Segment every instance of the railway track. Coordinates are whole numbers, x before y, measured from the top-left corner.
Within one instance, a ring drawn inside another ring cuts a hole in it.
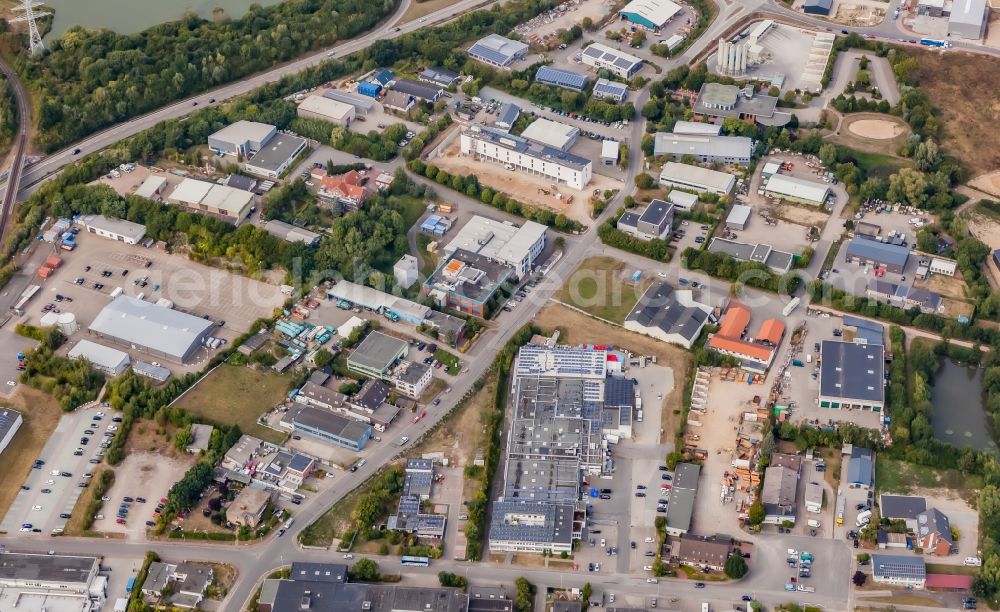
[[[13,92],[18,111],[19,127],[13,156],[0,208],[0,245],[5,237],[8,223],[14,212],[20,187],[20,183],[23,172],[24,160],[29,138],[30,122],[28,99],[23,86],[19,80],[14,70],[7,62],[0,60],[0,70],[7,79]]]

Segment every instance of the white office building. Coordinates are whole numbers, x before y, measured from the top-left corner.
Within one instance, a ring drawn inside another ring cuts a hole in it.
[[[123,242],[132,245],[136,244],[144,238],[146,230],[144,225],[121,219],[106,217],[102,215],[97,214],[93,215],[86,215],[80,218],[79,223],[83,225],[87,232],[109,239]]]
[[[581,60],[583,64],[592,67],[596,70],[606,69],[620,78],[629,79],[641,68],[643,60],[638,57],[600,43],[592,43],[581,52]]]
[[[514,268],[516,275],[522,279],[529,275],[535,261],[546,245],[547,227],[534,221],[524,221],[519,226],[507,221],[499,221],[476,215],[470,220],[444,249],[445,254],[450,257],[456,250],[462,249],[508,265]]]
[[[521,135],[522,137],[547,146],[565,151],[569,149],[576,141],[580,133],[579,128],[562,123],[539,117],[525,128]]]
[[[518,136],[510,135],[503,131],[481,125],[472,125],[461,132],[461,151],[463,155],[473,155],[480,160],[490,160],[504,165],[512,170],[517,169],[544,176],[559,183],[564,183],[570,187],[581,190],[588,185],[592,177],[592,162],[585,158],[557,149],[530,141]]]

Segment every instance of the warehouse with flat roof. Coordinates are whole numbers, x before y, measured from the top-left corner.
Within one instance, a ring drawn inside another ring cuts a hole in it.
[[[898,274],[903,274],[910,252],[908,248],[901,245],[886,243],[857,236],[848,243],[845,256],[847,261],[861,265],[869,265],[885,267],[887,271]]]
[[[763,186],[765,196],[785,200],[818,206],[822,206],[831,194],[831,188],[825,184],[781,174],[773,174]]]
[[[468,52],[469,56],[478,61],[501,68],[508,69],[516,60],[523,59],[528,49],[527,44],[504,37],[498,34],[493,33],[479,40],[471,46]]]
[[[99,236],[133,245],[141,241],[146,234],[146,226],[122,219],[108,217],[98,214],[82,216],[79,221],[88,232]]]
[[[513,267],[518,278],[525,278],[530,272],[535,261],[545,247],[548,227],[533,221],[524,221],[518,225],[508,221],[500,221],[477,215],[472,217],[444,249],[444,253],[450,256],[459,248],[508,265]]]
[[[95,336],[108,339],[130,348],[179,363],[183,363],[190,359],[213,329],[213,323],[207,320],[125,295],[119,295],[100,312],[89,327],[89,332]]]
[[[589,80],[586,75],[581,74],[566,70],[556,68],[546,65],[539,67],[535,74],[535,81],[541,83],[560,87],[579,92],[585,89]]]
[[[189,178],[185,178],[170,194],[167,198],[168,202],[182,206],[195,212],[213,214],[228,222],[238,225],[246,219],[255,203],[256,199],[254,193],[215,183]]]
[[[349,126],[355,115],[355,109],[353,105],[316,94],[309,96],[298,105],[297,114],[300,118],[324,120],[342,126]]]
[[[365,116],[377,108],[377,103],[372,97],[355,93],[331,89],[324,92],[322,96],[328,99],[345,103],[351,105],[354,109],[355,115]]]
[[[593,90],[593,96],[601,99],[610,100],[616,102],[624,102],[627,96],[628,88],[626,85],[603,78],[599,78],[595,83]]]
[[[23,422],[23,417],[19,411],[9,408],[0,408],[0,456],[10,443]]]
[[[752,157],[753,149],[753,142],[750,138],[739,136],[720,136],[683,134],[656,132],[654,146],[654,156],[661,156],[680,161],[684,156],[690,156],[703,163],[714,162],[730,163],[740,165],[748,165]]]
[[[952,4],[948,25],[948,36],[972,40],[980,40],[985,34],[988,20],[989,10],[986,0],[955,0]]]
[[[306,140],[297,136],[285,133],[279,133],[242,165],[244,169],[253,174],[271,179],[278,179],[306,146]]]
[[[861,344],[829,340],[824,340],[821,344],[821,356],[819,382],[820,389],[818,401],[821,408],[843,409],[848,408],[882,412],[885,400],[884,355],[884,347],[880,345]]]
[[[659,179],[660,185],[669,186],[695,191],[701,193],[707,192],[722,195],[729,195],[735,187],[736,181],[735,175],[693,165],[670,161],[663,165]]]
[[[530,124],[522,133],[522,137],[544,145],[564,151],[568,150],[576,141],[581,131],[577,127],[543,118],[538,118]]]
[[[314,246],[319,242],[320,236],[319,234],[279,220],[270,220],[264,224],[264,229],[273,236],[289,242],[301,242],[309,246]]]
[[[108,347],[83,339],[78,342],[66,355],[71,359],[86,359],[94,369],[113,377],[118,376],[128,368],[130,363],[129,355],[122,351]]]
[[[700,466],[692,463],[678,463],[675,468],[674,479],[667,506],[667,523],[666,530],[668,534],[675,536],[683,535],[690,530],[699,483],[700,473]]]
[[[368,376],[388,380],[393,366],[407,354],[408,346],[407,342],[377,331],[372,331],[351,353],[347,360],[348,369]]]
[[[208,145],[216,154],[221,155],[241,156],[245,158],[260,150],[275,135],[277,131],[275,126],[258,122],[242,120],[231,124],[215,132],[208,137]]]

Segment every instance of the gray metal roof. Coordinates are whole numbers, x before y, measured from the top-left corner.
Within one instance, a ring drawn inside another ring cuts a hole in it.
[[[320,234],[296,226],[279,220],[270,220],[265,223],[264,228],[271,235],[289,242],[302,242],[308,245],[312,245],[319,241]]]
[[[687,307],[679,303],[675,298],[675,290],[664,282],[654,282],[646,290],[636,305],[626,318],[626,321],[633,321],[645,327],[657,327],[669,334],[678,334],[690,341],[696,340],[706,321],[709,314],[704,310],[693,307]]]
[[[0,439],[5,438],[10,430],[16,427],[19,427],[23,419],[21,413],[11,408],[0,408]]]
[[[949,19],[949,24],[954,23],[972,25],[980,28],[986,16],[986,0],[955,0],[952,7]]]
[[[461,76],[457,73],[442,67],[429,67],[424,70],[418,75],[420,79],[435,83],[447,87]]]
[[[663,132],[656,132],[654,143],[654,156],[667,155],[681,156],[686,155],[743,159],[750,159],[753,151],[753,142],[750,138],[739,136],[721,136],[667,133]]]
[[[144,376],[151,379],[162,382],[167,380],[172,372],[168,369],[161,366],[155,366],[150,363],[142,361],[133,361],[131,365],[133,370],[137,375]]]
[[[501,107],[497,116],[496,123],[512,127],[520,115],[521,109],[518,105],[511,103],[506,103]]]
[[[143,238],[146,232],[146,226],[126,220],[115,218],[97,214],[85,216],[81,219],[86,226],[127,237],[136,243]]]
[[[295,424],[308,427],[352,441],[360,440],[371,427],[367,424],[351,419],[321,408],[302,405],[292,419]]]
[[[876,322],[844,314],[842,321],[845,327],[852,327],[856,328],[855,339],[862,339],[868,344],[873,344],[884,345],[884,326]]]
[[[408,344],[404,341],[377,331],[372,331],[352,352],[348,361],[355,364],[384,371],[388,369],[398,357],[401,351],[405,353]]]
[[[487,140],[494,144],[540,160],[559,164],[573,169],[580,170],[592,164],[590,160],[580,156],[518,136],[512,135],[497,129],[479,125],[475,125],[466,130],[470,136],[477,139]]]
[[[76,583],[86,583],[96,571],[98,561],[96,557],[86,556],[51,555],[8,552],[2,552],[0,556],[0,583],[7,581],[26,581]]]
[[[884,401],[884,348],[880,345],[871,345],[825,340],[821,345],[820,395],[824,397],[837,398],[864,403],[880,403]]]
[[[332,563],[292,562],[289,578],[291,580],[304,580],[320,582],[328,582],[341,583],[346,582],[348,568],[346,564]]]
[[[870,486],[874,483],[874,460],[872,450],[864,448],[853,447],[848,466],[848,483]]]
[[[366,112],[375,108],[376,102],[373,98],[364,95],[336,90],[329,90],[323,93],[323,96],[329,99],[346,103],[351,105]]]
[[[891,519],[916,519],[918,515],[924,512],[927,508],[926,499],[921,496],[889,495],[882,494],[879,501],[880,516]]]
[[[670,203],[660,199],[653,199],[640,215],[639,221],[655,225],[659,225],[668,215],[673,207]]]
[[[909,249],[900,245],[889,244],[863,238],[854,238],[848,245],[846,253],[847,257],[853,257],[896,265],[905,266],[909,253]]]
[[[104,308],[97,316],[89,327],[92,332],[114,338],[120,341],[148,348],[171,357],[181,362],[189,353],[212,328],[214,323],[207,320],[125,295],[120,295]]]
[[[947,516],[935,508],[930,508],[916,516],[918,527],[917,526],[918,535],[922,538],[934,533],[938,534],[940,538],[950,543],[953,542],[952,535],[950,529],[950,522]]]
[[[571,543],[573,536],[573,523],[574,507],[570,504],[556,504],[543,502],[521,501],[496,501],[493,505],[493,510],[488,539],[495,541],[510,541],[544,543]],[[542,522],[528,521],[520,522],[517,517],[527,515],[544,517]]]
[[[277,133],[265,145],[246,162],[249,167],[261,168],[274,172],[296,155],[299,150],[305,146],[306,142],[303,138],[285,133]]]
[[[392,89],[414,97],[425,100],[435,100],[442,92],[442,87],[429,85],[408,79],[399,79],[395,81]]]
[[[766,505],[791,506],[795,505],[798,480],[798,473],[790,468],[775,466],[769,466],[765,471],[765,476],[761,498],[762,502]]]
[[[690,529],[700,473],[700,465],[688,463],[678,463],[675,468],[675,474],[667,508],[667,522],[668,528],[686,532]]]

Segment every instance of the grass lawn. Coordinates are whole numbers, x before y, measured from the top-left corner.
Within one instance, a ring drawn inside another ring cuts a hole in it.
[[[1000,207],[984,205],[981,203],[977,203],[973,209],[974,213],[983,215],[995,222],[1000,222]]]
[[[917,488],[946,488],[958,491],[963,499],[974,497],[977,490],[984,485],[981,476],[964,473],[956,469],[942,469],[891,459],[880,457],[878,469],[876,471],[876,487],[882,492],[905,494]]]
[[[240,366],[222,365],[189,391],[176,405],[181,408],[210,422],[222,424],[238,424],[243,432],[274,443],[283,443],[285,435],[257,423],[259,416],[285,399],[291,377],[269,371],[259,371]]]
[[[626,264],[613,258],[602,256],[585,259],[570,276],[555,296],[558,300],[581,309],[597,317],[618,323],[622,322],[635,305],[648,283],[646,279],[641,279],[637,284],[627,283],[622,279]]]
[[[926,563],[926,569],[927,573],[932,573],[958,575],[969,575],[974,576],[980,573],[981,568],[977,567],[957,565]]]
[[[909,164],[904,161],[889,155],[877,153],[853,151],[852,155],[860,168],[870,176],[877,176],[885,178],[892,174],[898,169]]]
[[[444,368],[449,375],[457,375],[461,370],[461,365],[458,357],[443,349],[439,348],[433,355],[433,358],[443,364],[442,368]]]
[[[71,517],[66,523],[64,530],[64,536],[77,536],[86,535],[83,526],[90,502],[94,499],[93,494],[93,488],[88,487],[79,497],[71,512]],[[89,481],[92,483],[98,483],[103,472],[112,469],[102,465],[92,470],[93,478]]]
[[[63,413],[54,397],[21,384],[18,390],[12,398],[4,404],[21,412],[24,421],[3,453],[4,461],[4,468],[0,474],[0,516],[5,515],[20,489],[35,459],[39,457],[41,450],[56,427]]]
[[[419,260],[419,274],[421,278],[426,278],[431,276],[438,264],[438,256],[427,251],[427,245],[434,240],[429,236],[419,232],[416,237],[417,250],[418,250],[417,256]]]

